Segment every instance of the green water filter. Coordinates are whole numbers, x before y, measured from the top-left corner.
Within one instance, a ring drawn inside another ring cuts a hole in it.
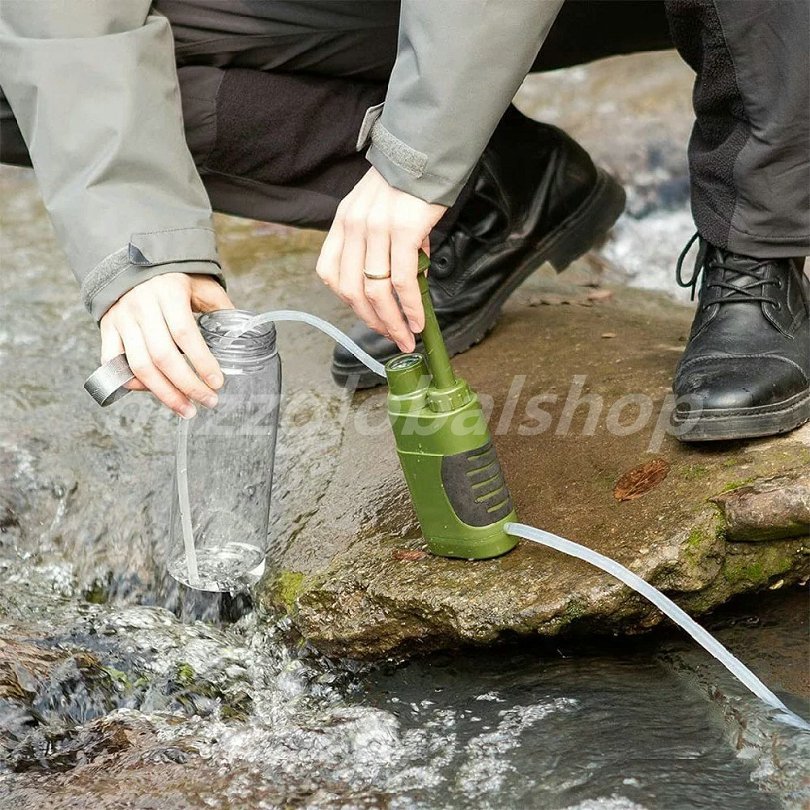
[[[440,556],[470,559],[487,559],[506,553],[516,545],[517,539],[504,533],[504,525],[517,518],[478,397],[465,381],[454,374],[434,311],[427,284],[428,257],[420,253],[419,282],[425,314],[425,326],[421,336],[425,354],[402,354],[389,361],[385,367],[389,386],[388,410],[400,461],[421,527],[431,552]]]

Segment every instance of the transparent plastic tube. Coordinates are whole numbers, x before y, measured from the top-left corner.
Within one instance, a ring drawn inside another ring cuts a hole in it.
[[[608,557],[579,544],[543,530],[520,523],[509,523],[504,527],[507,533],[554,549],[587,562],[610,574],[645,597],[684,630],[699,644],[717,660],[741,683],[762,701],[778,712],[778,719],[801,730],[810,731],[810,724],[786,707],[772,691],[749,669],[707,631],[669,598],[624,566]]]
[[[284,321],[305,323],[318,329],[326,334],[350,352],[362,363],[374,373],[384,378],[386,377],[384,366],[361,348],[344,333],[328,321],[306,312],[291,310],[278,310],[265,312],[253,317],[250,321],[227,334],[226,338],[235,338],[244,332],[266,323]]]
[[[178,493],[179,509],[189,582],[191,588],[200,588],[200,580],[198,570],[196,549],[193,532],[188,481],[188,446],[189,420],[181,419],[178,427],[176,455],[176,474],[178,485]]]

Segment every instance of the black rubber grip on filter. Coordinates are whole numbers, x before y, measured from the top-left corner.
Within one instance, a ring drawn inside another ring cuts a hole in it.
[[[512,501],[495,450],[490,441],[482,447],[456,454],[443,457],[441,469],[442,483],[448,498],[458,518],[468,525],[478,527],[494,524],[510,514],[513,509]]]

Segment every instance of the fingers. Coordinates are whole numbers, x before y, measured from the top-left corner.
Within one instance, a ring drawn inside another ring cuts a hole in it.
[[[204,382],[212,389],[218,389],[222,387],[224,379],[218,363],[204,341],[191,311],[188,307],[178,306],[176,302],[169,300],[163,294],[159,296],[160,307],[173,341],[185,355]],[[230,307],[215,305],[209,311],[234,307],[231,303]],[[209,407],[213,407],[216,403],[210,404],[204,400],[200,400]],[[206,297],[204,306],[214,301]],[[230,299],[222,291],[229,304]],[[196,398],[190,390],[189,395]],[[208,396],[207,391],[202,394]]]
[[[344,254],[361,261],[364,254],[361,244],[356,237],[352,238],[347,234],[347,228],[344,224],[345,218],[345,207],[341,206],[323,244],[316,268],[316,272],[326,286],[352,308],[361,320],[372,329],[384,335],[388,332],[365,297],[362,273],[352,272],[341,273],[341,269],[344,264]]]
[[[444,206],[430,203],[392,187],[373,167],[340,204],[332,227],[324,243],[318,263],[317,272],[326,285],[348,303],[369,326],[390,336],[403,351],[412,351],[415,344],[414,333],[424,329],[424,314],[417,280],[419,247],[426,244],[431,231],[446,210]],[[376,275],[391,274],[389,279],[365,279],[365,269]]]
[[[316,266],[316,273],[325,285],[333,292],[339,295],[340,259],[342,252],[344,235],[340,207],[335,219],[323,243]]]
[[[192,314],[192,306],[204,310],[233,308],[230,299],[216,280],[204,275],[192,276],[180,273],[167,273],[144,282],[123,295],[100,320],[103,362],[124,352],[136,379],[126,386],[133,389],[148,389],[163,403],[183,417],[190,418],[196,414],[192,399],[210,408],[218,404],[215,390],[224,383],[220,368],[205,344]],[[193,365],[193,370],[181,353],[181,349]],[[195,374],[195,370],[203,377],[205,383]]]
[[[140,327],[134,319],[128,319],[121,324],[120,332],[126,352],[129,365],[135,375],[161,402],[184,418],[189,419],[196,415],[196,409],[186,396],[173,385],[153,363]]]
[[[208,312],[225,309],[234,309],[234,305],[224,288],[216,279],[206,275],[194,274],[189,276],[191,283],[191,306],[194,312]]]
[[[411,237],[400,231],[393,234],[391,245],[391,268],[392,284],[397,294],[400,305],[412,332],[417,333],[421,332],[424,327],[424,314],[421,296],[418,283],[418,248]]]
[[[171,333],[158,299],[144,304],[138,312],[137,319],[150,358],[154,366],[173,388],[182,393],[184,397],[201,403],[211,409],[217,404],[217,397],[214,391],[206,386],[197,376],[180,353]],[[184,338],[188,343],[193,341],[191,331],[183,328],[182,307],[170,306],[174,318],[179,318],[177,329],[182,331]],[[199,334],[195,324],[194,330]],[[187,316],[191,317],[190,309]],[[209,367],[213,373],[210,362]],[[149,386],[156,393],[155,389]]]
[[[354,256],[347,256],[344,250],[345,270],[342,262],[341,277],[359,264],[374,274],[389,276],[382,279],[369,279],[362,275],[364,295],[391,338],[402,351],[409,352],[415,347],[415,339],[403,316],[394,294],[391,276],[391,246],[387,222],[369,218],[366,234],[365,253],[360,263]]]
[[[362,215],[354,215],[354,219],[346,221],[345,234],[340,261],[340,268],[338,292],[342,299],[352,307],[357,315],[371,328],[384,335],[391,335],[390,325],[382,318],[366,295],[364,269],[366,265],[367,246],[364,220]],[[385,251],[380,251],[381,255],[373,260],[379,262],[379,272],[386,273],[388,260]]]
[[[124,345],[118,332],[110,319],[102,319],[100,326],[101,339],[102,343],[101,352],[101,363],[103,364],[120,355],[125,353]],[[146,390],[144,385],[136,377],[124,386],[130,390]]]

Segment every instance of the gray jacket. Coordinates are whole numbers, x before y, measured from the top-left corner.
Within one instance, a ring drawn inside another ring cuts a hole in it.
[[[222,280],[207,197],[185,141],[171,31],[167,19],[151,12],[151,0],[0,0],[0,81],[26,141],[47,210],[79,283],[86,306],[97,320],[127,290],[161,273],[174,272],[210,274]],[[563,0],[402,0],[398,53],[384,105],[368,111],[358,139],[358,149],[369,145],[368,158],[391,185],[428,201],[452,205],[502,114],[529,69]]]

